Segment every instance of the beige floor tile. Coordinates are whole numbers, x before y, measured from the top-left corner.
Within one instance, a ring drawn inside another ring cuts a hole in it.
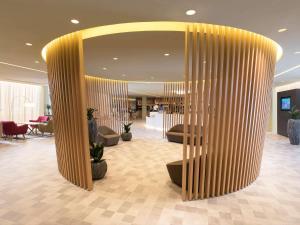
[[[224,225],[296,225],[300,223],[300,147],[290,145],[287,138],[268,134],[265,143],[261,174],[253,184],[235,193],[216,198],[182,203],[180,194],[182,190],[170,181],[165,164],[171,161],[181,159],[182,145],[173,143],[169,143],[161,138],[161,133],[143,128],[142,124],[136,123],[133,128],[133,142],[121,142],[117,146],[105,148],[104,156],[108,164],[108,171],[105,179],[94,183],[94,190],[90,192],[81,189],[69,183],[58,173],[57,166],[54,139],[37,137],[26,140],[0,141],[0,225],[118,225],[127,224],[140,225],[170,225],[198,225],[202,224],[207,225],[219,224]]]

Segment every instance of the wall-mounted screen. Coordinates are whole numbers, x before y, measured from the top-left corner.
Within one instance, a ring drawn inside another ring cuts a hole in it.
[[[291,98],[290,96],[288,97],[281,97],[281,110],[283,111],[287,111],[291,110]]]

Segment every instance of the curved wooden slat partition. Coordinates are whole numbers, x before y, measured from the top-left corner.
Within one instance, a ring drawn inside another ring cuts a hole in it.
[[[255,180],[259,173],[267,118],[270,101],[270,93],[276,58],[280,59],[282,52],[281,47],[273,41],[257,34],[235,28],[205,24],[195,24],[180,22],[157,21],[153,22],[118,24],[87,29],[65,35],[52,41],[43,48],[42,54],[47,63],[53,113],[55,123],[57,160],[60,173],[69,181],[88,190],[92,189],[91,167],[89,153],[86,111],[86,88],[85,77],[83,73],[83,59],[82,40],[88,38],[119,33],[145,31],[176,31],[185,32],[185,102],[180,111],[184,110],[184,129],[182,189],[183,198],[188,200],[222,195],[243,188]],[[111,83],[105,82],[100,85],[102,90],[108,92],[112,86],[116,92],[127,93],[126,85],[119,85],[113,81]],[[172,91],[167,101],[173,103],[178,99],[174,90],[181,89],[179,84],[171,84],[165,85],[165,91]],[[92,101],[108,105],[108,99],[95,94]],[[187,143],[187,131],[190,123],[190,134],[196,134],[196,144],[192,137],[189,146]],[[97,91],[100,82],[88,82],[89,91]],[[125,102],[117,100],[118,108],[123,110]],[[173,115],[169,119],[171,125],[179,119]],[[172,106],[171,110],[177,112],[177,108]],[[118,127],[114,120],[112,126]],[[165,120],[164,129],[168,127]]]
[[[186,61],[185,78],[185,91],[185,105],[183,158],[182,191],[182,198],[188,200],[218,196],[238,190],[248,185],[256,179],[259,173],[266,128],[266,124],[270,101],[270,94],[274,73],[276,58],[276,47],[272,41],[259,35],[242,30],[233,28],[202,24],[187,25],[185,45],[186,50],[185,57]],[[196,144],[192,137],[190,145],[187,144],[187,125],[191,124],[191,133],[196,133]],[[190,164],[187,169],[187,160]],[[202,136],[202,146],[200,141]]]
[[[128,82],[126,81],[106,79],[98,77],[90,76],[85,76],[87,93],[87,106],[97,109],[95,113],[96,120],[98,126],[103,125],[107,126],[111,128],[115,131],[120,134],[123,132],[123,124],[128,122],[129,115],[128,112]]]
[[[81,33],[72,33],[55,40],[49,45],[47,53],[47,62],[49,86],[50,89],[53,115],[55,123],[55,139],[58,167],[61,174],[72,183],[86,189],[91,190],[93,187],[91,173],[91,166],[89,152],[88,136],[86,110],[86,98],[85,81],[83,73],[83,54]]]

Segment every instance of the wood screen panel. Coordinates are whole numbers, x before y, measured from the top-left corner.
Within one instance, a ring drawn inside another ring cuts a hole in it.
[[[223,195],[241,189],[254,181],[259,174],[268,113],[270,102],[270,94],[275,68],[277,48],[272,41],[260,35],[234,28],[202,24],[187,25],[185,43],[185,87],[185,91],[183,162],[182,187],[182,196],[184,200],[200,199]],[[165,93],[169,93],[175,88],[169,83],[165,88]],[[193,138],[187,144],[187,137],[190,133],[196,136],[195,144]]]
[[[123,132],[123,124],[128,122],[129,117],[128,108],[128,82],[126,81],[113,80],[90,76],[85,76],[87,93],[87,103],[88,107],[94,108],[98,110],[94,114],[98,126],[104,125],[109,127],[115,131],[120,134]]]
[[[163,121],[163,137],[166,137],[166,132],[172,127],[178,124],[183,124],[184,112],[184,82],[165,82],[164,85],[164,95],[163,102],[164,106]]]
[[[59,38],[50,43],[47,52],[47,62],[49,86],[51,95],[52,109],[55,126],[55,140],[57,156],[58,168],[61,174],[68,180],[74,184],[89,190],[93,188],[91,172],[91,167],[89,151],[88,135],[86,109],[85,82],[83,72],[83,58],[82,39],[80,33],[73,33]]]

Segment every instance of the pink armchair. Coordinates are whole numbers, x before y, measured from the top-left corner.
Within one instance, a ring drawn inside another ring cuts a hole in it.
[[[34,120],[28,120],[31,122],[47,122],[49,118],[48,116],[39,116],[38,119]],[[37,129],[39,127],[36,125],[30,125],[33,129]]]
[[[26,134],[28,129],[28,125],[25,124],[25,125],[18,126],[15,122],[11,121],[2,121],[2,125],[3,133],[5,136],[13,136],[15,135],[17,139],[18,134],[19,135],[23,135],[24,140],[25,138],[25,134]]]

